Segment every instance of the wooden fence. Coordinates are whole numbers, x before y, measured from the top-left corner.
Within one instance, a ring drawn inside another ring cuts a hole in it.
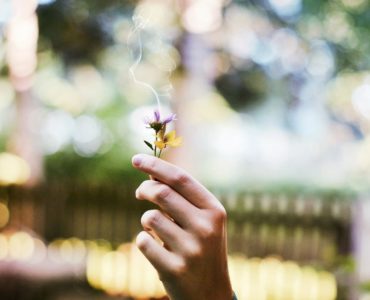
[[[351,237],[352,207],[355,199],[333,195],[329,196],[322,194],[301,195],[299,194],[238,192],[234,194],[220,193],[218,197],[228,210],[228,232],[230,252],[240,252],[250,257],[255,256],[262,257],[270,255],[277,255],[284,259],[291,259],[302,262],[314,262],[328,266],[334,263],[333,260],[338,254],[343,255],[350,253]],[[8,205],[10,213],[9,227],[31,229],[48,241],[58,238],[76,237],[89,240],[104,239],[116,244],[132,240],[140,229],[140,217],[143,212],[153,206],[146,202],[135,200],[134,193],[136,184],[129,182],[119,185],[81,185],[69,182],[45,184],[32,189],[16,187],[0,188],[0,200]]]

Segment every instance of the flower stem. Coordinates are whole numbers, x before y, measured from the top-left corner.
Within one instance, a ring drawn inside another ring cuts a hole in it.
[[[154,156],[157,156],[157,148],[156,143],[155,144],[154,142]],[[155,143],[156,141],[157,143],[157,133],[156,131]]]

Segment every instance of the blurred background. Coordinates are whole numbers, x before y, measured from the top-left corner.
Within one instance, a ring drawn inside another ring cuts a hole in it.
[[[370,2],[365,0],[310,1],[306,0],[182,0],[101,1],[93,0],[0,0],[0,298],[30,300],[137,299],[166,299],[163,288],[155,272],[131,242],[140,229],[140,216],[151,205],[134,200],[134,191],[144,176],[131,168],[131,156],[138,152],[150,152],[142,141],[150,135],[142,120],[156,108],[156,97],[146,83],[158,93],[163,114],[173,112],[177,114],[176,129],[184,139],[183,146],[165,153],[164,158],[188,170],[216,194],[229,211],[229,261],[233,286],[240,300],[299,300],[370,299],[370,205],[367,200],[370,180],[370,45]]]

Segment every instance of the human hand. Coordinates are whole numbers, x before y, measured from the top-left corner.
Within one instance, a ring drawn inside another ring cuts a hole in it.
[[[227,265],[226,226],[226,213],[224,208],[218,200],[202,185],[183,170],[165,161],[149,155],[140,154],[133,157],[132,163],[134,167],[148,174],[157,180],[145,180],[138,188],[136,192],[137,199],[150,201],[159,206],[161,210],[150,210],[144,213],[141,220],[144,230],[138,234],[136,241],[138,247],[157,270],[169,297],[173,300],[232,300],[232,292]],[[164,243],[160,243],[153,238],[154,233]]]

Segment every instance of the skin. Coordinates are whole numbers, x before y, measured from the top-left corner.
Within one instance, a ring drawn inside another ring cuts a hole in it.
[[[145,231],[140,232],[136,239],[137,246],[156,269],[171,300],[204,300],[208,299],[219,300],[232,299],[232,292],[227,265],[226,224],[227,215],[224,208],[216,198],[205,187],[183,170],[165,161],[149,155],[140,154],[133,157],[132,163],[135,168],[148,174],[157,180],[146,180],[137,188],[136,195],[137,199],[151,201],[161,209],[146,211],[140,220]]]

